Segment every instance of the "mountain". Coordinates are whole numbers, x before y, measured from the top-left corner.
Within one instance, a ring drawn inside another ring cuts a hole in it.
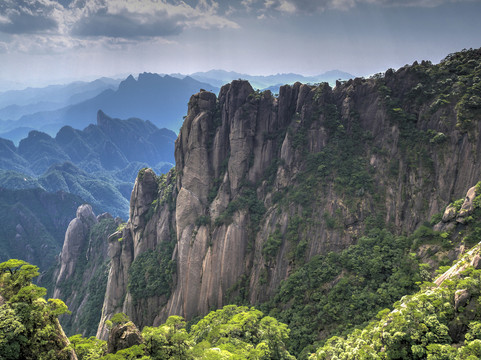
[[[7,91],[0,94],[0,137],[6,138],[11,140],[18,144],[20,140],[28,135],[28,132],[35,128],[27,126],[17,121],[24,116],[40,112],[53,111],[84,101],[97,95],[108,89],[116,89],[121,80],[106,78],[101,78],[91,82],[76,82],[64,85],[53,85],[42,88],[28,88],[23,90]],[[45,126],[35,127],[38,130],[43,130],[53,134],[58,130],[57,126],[53,128],[47,125]]]
[[[94,81],[88,82],[75,82],[64,85],[52,85],[41,88],[27,88],[23,90],[17,90],[2,92],[0,94],[0,119],[5,120],[17,120],[23,115],[36,112],[56,109],[83,101],[93,97],[108,89],[116,89],[121,81],[119,80],[107,78],[101,78]]]
[[[277,94],[281,85],[288,84],[292,84],[296,82],[309,83],[314,83],[327,82],[334,86],[337,80],[347,80],[355,77],[351,74],[337,70],[332,70],[316,76],[305,76],[293,73],[272,75],[265,76],[253,75],[221,70],[212,70],[205,72],[199,72],[189,75],[196,80],[209,83],[219,87],[234,80],[241,79],[249,81],[252,86],[257,89],[268,89]]]
[[[63,192],[49,193],[41,189],[33,189],[11,190],[0,187],[0,263],[11,258],[21,258],[35,264],[44,270],[55,264],[55,258],[61,250],[67,225],[74,216],[77,208],[83,201],[77,196]]]
[[[185,113],[188,100],[191,94],[202,88],[217,92],[217,87],[186,77],[182,79],[175,78],[167,75],[161,76],[157,74],[144,73],[139,75],[137,80],[130,76],[121,82],[117,90],[107,90],[94,97],[79,103],[53,111],[41,112],[23,116],[17,121],[23,126],[35,128],[39,130],[48,129],[49,133],[55,132],[63,126],[67,125],[77,128],[83,128],[89,125],[90,121],[100,109],[114,117],[123,118],[135,117],[149,120],[157,126],[178,132],[182,123],[182,117]]]
[[[116,216],[128,217],[128,201],[138,171],[144,167],[154,167],[160,172],[166,172],[173,166],[175,133],[166,129],[158,129],[153,123],[135,118],[124,120],[114,119],[99,110],[96,125],[91,124],[83,130],[77,130],[69,126],[62,127],[54,139],[46,133],[34,130],[29,133],[28,137],[20,141],[18,148],[10,140],[0,139],[0,186],[12,189],[40,187],[50,192],[63,191],[78,195],[85,201]]]
[[[96,216],[90,205],[84,204],[78,207],[75,218],[71,220],[68,226],[59,259],[61,266],[57,268],[53,275],[54,283],[53,297],[63,299],[74,316],[65,316],[61,318],[62,328],[70,334],[74,328],[76,333],[80,333],[87,337],[95,334],[101,314],[102,303],[108,276],[108,238],[110,234],[115,232],[120,223],[120,219],[114,219],[110,214],[106,213]]]
[[[175,147],[176,168],[160,178],[151,170],[142,170],[137,177],[130,203],[130,217],[124,229],[119,229],[109,240],[110,268],[98,337],[106,337],[105,321],[118,312],[124,312],[140,327],[160,324],[170,315],[179,315],[189,320],[227,304],[246,303],[261,306],[291,326],[290,351],[304,357],[311,351],[313,342],[360,325],[405,294],[414,292],[439,264],[449,264],[471,241],[458,237],[455,242],[449,241],[449,230],[433,230],[423,223],[432,218],[439,220],[446,206],[456,200],[453,206],[462,206],[465,192],[481,179],[481,167],[473,154],[478,153],[481,127],[480,76],[481,49],[451,54],[438,65],[423,61],[367,79],[359,78],[340,83],[333,89],[327,83],[308,85],[297,83],[281,87],[278,98],[267,92],[256,92],[247,81],[236,80],[222,87],[219,96],[205,90],[193,95]],[[402,236],[420,231],[413,239]]]
[[[481,243],[477,243],[450,267],[446,266],[439,270],[436,279],[432,282],[426,282],[421,286],[421,290],[409,296],[405,296],[395,303],[392,310],[384,309],[367,326],[353,331],[345,336],[330,338],[310,359],[316,360],[340,357],[347,359],[367,358],[372,359],[393,359],[397,358],[408,359],[418,358],[439,359],[476,359],[481,356],[479,326],[481,318],[480,313],[481,258],[480,253]],[[447,230],[445,238],[457,242],[467,234],[471,241],[479,242],[478,232],[481,224],[481,211],[480,204],[481,182],[469,190],[461,208],[448,207],[444,213],[442,221],[435,226],[440,230]]]

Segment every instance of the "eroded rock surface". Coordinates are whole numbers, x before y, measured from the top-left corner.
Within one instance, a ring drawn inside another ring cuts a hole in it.
[[[326,84],[316,86],[297,84],[281,87],[277,98],[269,92],[255,92],[248,82],[239,80],[223,86],[218,97],[204,90],[192,96],[187,115],[176,143],[176,170],[161,180],[148,170],[137,178],[130,204],[131,214],[126,227],[109,240],[110,271],[99,336],[106,336],[104,321],[117,312],[125,312],[139,326],[158,325],[170,315],[180,315],[188,320],[229,303],[239,295],[253,304],[268,300],[300,261],[309,261],[313,256],[343,249],[355,243],[373,217],[390,224],[395,233],[411,232],[424,220],[441,211],[446,204],[460,196],[481,178],[481,169],[470,154],[481,145],[456,128],[455,116],[443,122],[438,121],[441,114],[424,107],[418,109],[415,128],[421,132],[430,129],[445,136],[443,147],[426,146],[430,162],[418,159],[415,167],[407,154],[404,130],[388,115],[394,111],[385,105],[386,95],[381,92],[376,79],[355,79],[331,88]],[[151,296],[135,301],[128,290],[129,269],[138,257],[149,251],[157,252],[172,241],[176,243],[171,257],[176,266],[168,295]],[[355,176],[367,176],[365,184],[340,186],[338,169],[320,165],[335,141],[344,141],[355,136],[363,138],[355,154],[360,170],[345,181],[356,181]],[[408,67],[386,74],[385,81],[393,97],[403,99],[419,80],[410,73]],[[278,248],[266,255],[265,243],[277,235]],[[448,210],[443,219],[448,222],[455,216]],[[294,219],[309,220],[297,227]],[[453,104],[445,113],[454,114]],[[476,131],[481,132],[481,123],[476,123]],[[415,111],[409,108],[395,111]],[[302,185],[302,192],[295,192]]]

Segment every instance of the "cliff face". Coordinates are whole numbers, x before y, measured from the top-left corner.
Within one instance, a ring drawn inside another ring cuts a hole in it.
[[[415,64],[369,79],[350,80],[331,89],[327,84],[282,86],[277,97],[268,92],[256,93],[246,81],[235,81],[221,88],[218,99],[214,94],[202,91],[191,98],[187,115],[176,143],[176,170],[159,179],[150,169],[139,173],[132,193],[129,220],[125,228],[112,236],[109,242],[110,272],[98,336],[105,336],[104,321],[117,312],[124,311],[139,326],[156,325],[174,313],[188,319],[239,299],[255,304],[268,300],[291,271],[317,254],[341,250],[354,243],[365,230],[377,225],[387,227],[396,233],[411,232],[425,219],[438,212],[479,180],[481,171],[476,155],[480,153],[480,104],[466,95],[476,86],[475,69],[469,65],[470,57],[479,58],[479,50],[458,57],[447,58],[442,64],[434,66],[429,63]],[[146,275],[140,277],[147,287],[144,296],[135,288],[136,281],[131,281],[142,270],[149,275],[146,259],[150,259],[162,269],[164,276],[152,287],[153,278]]]
[[[108,235],[114,232],[120,222],[107,213],[96,216],[90,205],[84,204],[77,208],[76,217],[70,222],[65,235],[64,243],[53,278],[56,279],[52,297],[63,299],[73,314],[65,316],[60,319],[64,330],[70,335],[74,333],[81,333],[86,336],[95,335],[95,329],[100,317],[100,310],[105,292],[108,272],[107,239]]]

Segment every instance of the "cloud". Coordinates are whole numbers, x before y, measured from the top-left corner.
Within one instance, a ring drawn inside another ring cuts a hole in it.
[[[72,35],[84,37],[95,36],[102,36],[116,38],[130,38],[145,37],[168,36],[178,34],[183,30],[184,26],[179,17],[168,16],[166,12],[159,11],[153,16],[146,18],[138,14],[130,13],[125,10],[117,13],[109,13],[105,10],[101,10],[92,16],[81,18],[74,26],[72,30]]]
[[[29,34],[43,32],[56,31],[59,24],[57,16],[59,11],[62,6],[55,1],[47,0],[3,0],[0,4],[0,32],[11,34]]]
[[[114,0],[76,0],[71,6],[77,18],[72,26],[71,34],[75,36],[88,37],[133,38],[150,37],[162,37],[176,35],[190,27],[198,27],[207,29],[228,27],[233,28],[239,27],[236,23],[217,14],[218,5],[215,1],[199,0],[195,7],[189,5],[184,2],[169,3],[161,0],[125,0],[121,2]]]
[[[264,0],[264,8],[259,9],[260,12],[272,11],[273,10],[282,13],[288,14],[299,13],[310,14],[323,12],[328,9],[332,9],[345,11],[363,4],[386,7],[436,7],[448,3],[471,2],[476,0]],[[254,0],[243,0],[251,6],[257,2]]]
[[[219,15],[219,4],[213,0],[196,0],[192,6],[183,1],[175,0],[0,0],[0,33],[14,35],[31,34],[56,35],[76,38],[99,37],[134,39],[143,38],[166,37],[179,34],[186,29],[196,27],[205,29],[228,28],[238,28],[239,26],[225,15]]]

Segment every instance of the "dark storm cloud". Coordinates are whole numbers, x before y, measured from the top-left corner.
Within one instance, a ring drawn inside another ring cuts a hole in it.
[[[134,14],[124,11],[114,14],[108,13],[106,9],[101,9],[97,13],[79,20],[74,26],[71,33],[75,36],[88,37],[102,36],[116,38],[133,38],[163,36],[176,35],[183,31],[182,19],[180,16],[170,16],[165,12],[159,11],[153,16]]]
[[[5,0],[0,3],[0,32],[11,34],[29,34],[54,30],[58,29],[58,22],[55,16],[54,11],[58,5],[58,4],[48,0],[41,1],[35,0],[31,1],[25,0]]]

